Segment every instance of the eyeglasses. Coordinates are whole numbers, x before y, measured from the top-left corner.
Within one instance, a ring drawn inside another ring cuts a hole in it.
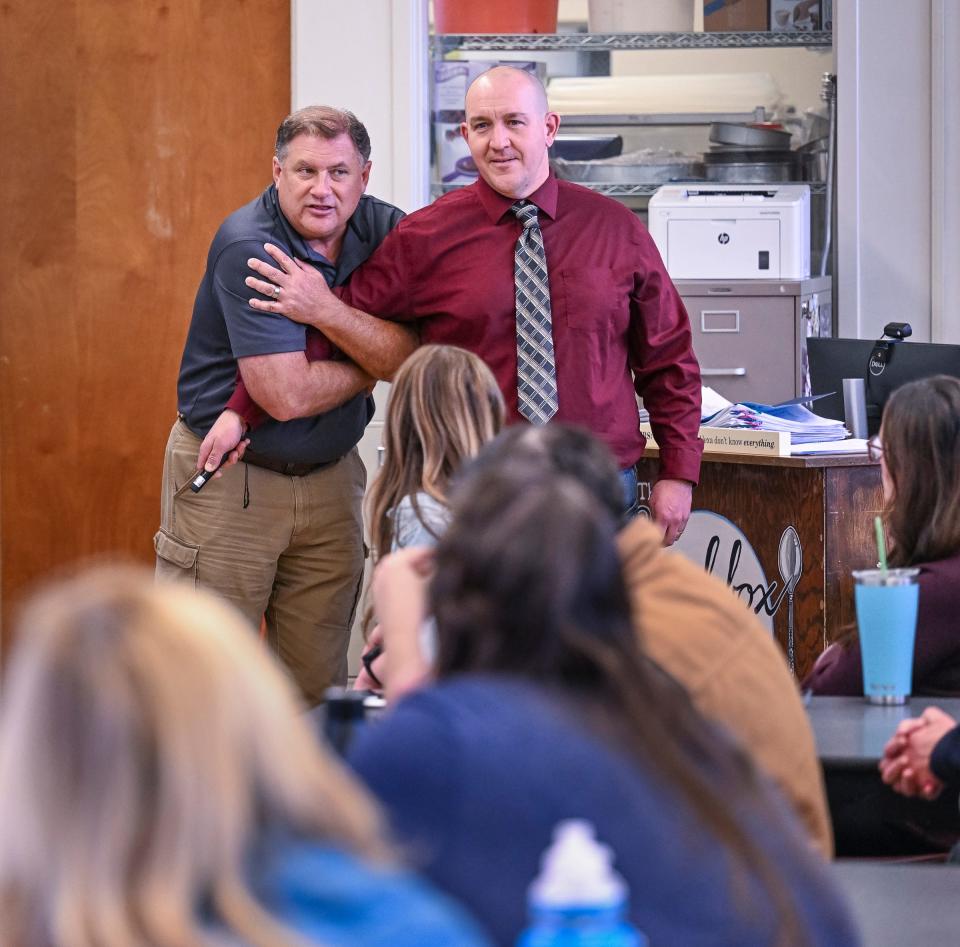
[[[867,441],[867,451],[869,459],[873,462],[879,462],[883,456],[884,450],[883,444],[878,435],[875,435]]]

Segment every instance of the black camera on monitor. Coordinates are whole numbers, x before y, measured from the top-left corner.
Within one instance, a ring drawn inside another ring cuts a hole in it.
[[[882,338],[884,337],[899,341],[903,341],[912,335],[912,328],[910,324],[905,322],[890,322],[885,325]]]
[[[869,389],[871,377],[876,377],[882,374],[893,357],[896,344],[905,340],[912,335],[912,328],[909,323],[891,322],[885,325],[882,337],[875,342],[868,361],[867,372],[865,378]]]

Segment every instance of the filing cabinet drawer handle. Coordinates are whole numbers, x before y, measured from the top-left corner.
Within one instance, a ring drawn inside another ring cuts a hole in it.
[[[701,376],[706,377],[731,376],[738,377],[742,377],[746,375],[747,371],[745,367],[729,368],[730,369],[718,368],[713,369],[707,368],[701,368]]]
[[[740,332],[740,310],[701,310],[701,333],[731,333],[735,334]],[[712,327],[708,326],[708,316],[713,318],[709,322]],[[729,317],[733,317],[731,322]]]

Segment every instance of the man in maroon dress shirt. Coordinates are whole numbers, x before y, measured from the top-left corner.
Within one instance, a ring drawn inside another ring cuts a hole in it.
[[[553,332],[549,366],[556,394],[547,416],[590,429],[607,444],[627,472],[643,454],[645,441],[638,429],[637,393],[643,397],[660,450],[660,477],[652,490],[651,507],[669,545],[681,534],[690,512],[692,488],[699,476],[700,369],[692,350],[688,316],[649,234],[632,211],[617,202],[551,175],[547,153],[559,127],[560,117],[548,110],[545,90],[536,78],[513,67],[497,67],[478,77],[468,90],[463,133],[481,177],[476,183],[446,195],[400,222],[337,298],[314,271],[296,265],[276,249],[267,247],[279,268],[252,259],[248,286],[269,298],[279,284],[281,300],[255,299],[252,306],[313,326],[372,376],[388,379],[397,366],[389,363],[381,319],[392,321],[399,340],[415,328],[421,342],[456,344],[481,356],[494,371],[514,420],[530,416],[518,402],[518,298],[514,280],[516,247],[524,227],[512,205],[521,200],[533,204],[549,275],[546,334]]]

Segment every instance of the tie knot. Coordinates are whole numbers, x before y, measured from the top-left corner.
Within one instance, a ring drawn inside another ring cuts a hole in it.
[[[511,210],[521,223],[525,230],[537,224],[538,207],[532,203],[524,201],[518,201],[512,205]]]

